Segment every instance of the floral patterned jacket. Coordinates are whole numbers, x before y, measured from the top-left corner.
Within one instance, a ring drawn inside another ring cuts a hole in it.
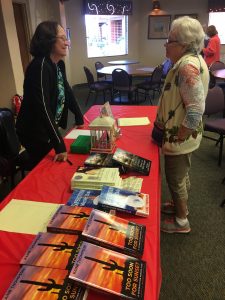
[[[162,148],[162,152],[167,155],[176,155],[189,153],[195,150],[199,147],[202,136],[203,127],[202,126],[202,117],[205,107],[205,100],[208,92],[209,74],[207,66],[203,58],[199,55],[195,55],[190,52],[179,59],[169,72],[166,78],[162,94],[159,101],[159,105],[156,122],[164,128],[164,139]],[[181,125],[193,130],[192,135],[187,138],[183,143],[176,143],[178,130]]]

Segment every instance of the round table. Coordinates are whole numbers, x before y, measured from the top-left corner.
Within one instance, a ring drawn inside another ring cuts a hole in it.
[[[129,75],[139,77],[139,76],[142,77],[150,76],[154,70],[156,68],[154,67],[145,66],[139,65],[117,65],[113,66],[107,66],[97,70],[97,72],[103,74],[107,75],[111,75],[113,71],[114,70],[118,68],[121,69],[125,70]]]
[[[120,60],[110,61],[107,63],[114,65],[126,65],[133,64],[137,64],[140,62],[137,60],[128,59],[126,60]]]
[[[212,71],[213,76],[217,78],[224,79],[225,79],[225,69],[222,69],[218,70]]]

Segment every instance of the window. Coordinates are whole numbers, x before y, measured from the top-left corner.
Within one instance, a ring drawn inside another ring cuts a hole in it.
[[[225,12],[210,12],[209,15],[209,25],[214,25],[216,28],[221,41],[221,44],[225,44],[225,25],[224,27]]]
[[[86,29],[87,49],[87,53],[89,58],[94,57],[113,56],[122,55],[128,54],[128,16],[120,15],[90,15],[86,14],[85,17]]]

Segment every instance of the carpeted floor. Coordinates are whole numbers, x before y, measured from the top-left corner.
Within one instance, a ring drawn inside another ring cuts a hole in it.
[[[199,149],[193,154],[192,161],[192,167],[190,176],[192,185],[189,202],[189,209],[190,213],[189,218],[192,230],[190,234],[185,235],[161,234],[161,256],[162,278],[162,284],[160,296],[160,300],[225,300],[225,208],[220,208],[220,203],[225,197],[225,184],[220,184],[225,175],[225,153],[223,156],[223,162],[221,167],[217,167],[218,149],[213,141],[204,138]],[[93,104],[103,104],[102,99],[98,102],[94,103],[94,97],[92,96],[87,106],[84,105],[88,92],[87,87],[74,87],[74,92],[84,114]],[[162,201],[169,200],[169,195],[163,172],[163,157],[162,160]],[[9,187],[0,185],[0,200],[9,192]],[[69,114],[68,130],[73,123],[73,118]],[[149,101],[143,102],[139,105],[149,105]],[[67,133],[64,130],[63,134]],[[153,102],[156,104],[157,100]]]
[[[188,218],[190,222],[192,230],[188,235],[171,234],[161,233],[161,256],[162,274],[163,278],[160,296],[160,300],[173,300],[180,299],[184,300],[188,299],[205,300],[220,300],[225,299],[225,208],[220,207],[220,203],[225,197],[225,185],[220,183],[225,175],[225,155],[223,158],[223,164],[221,168],[217,166],[218,149],[215,145],[215,142],[203,138],[200,148],[193,153],[192,162],[192,166],[190,176],[192,185],[189,197],[189,209],[190,213]],[[162,202],[169,198],[164,176],[162,177]]]

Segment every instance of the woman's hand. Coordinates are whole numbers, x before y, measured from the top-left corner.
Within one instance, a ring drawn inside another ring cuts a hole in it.
[[[192,134],[193,130],[183,126],[184,125],[181,125],[178,131],[177,138],[177,142],[180,143],[184,142],[188,137]]]
[[[77,129],[84,128],[84,124],[80,124],[82,125],[75,125],[74,128]]]
[[[67,152],[63,152],[63,153],[56,154],[54,158],[54,163],[56,161],[63,162],[67,160],[67,156],[68,156]]]

